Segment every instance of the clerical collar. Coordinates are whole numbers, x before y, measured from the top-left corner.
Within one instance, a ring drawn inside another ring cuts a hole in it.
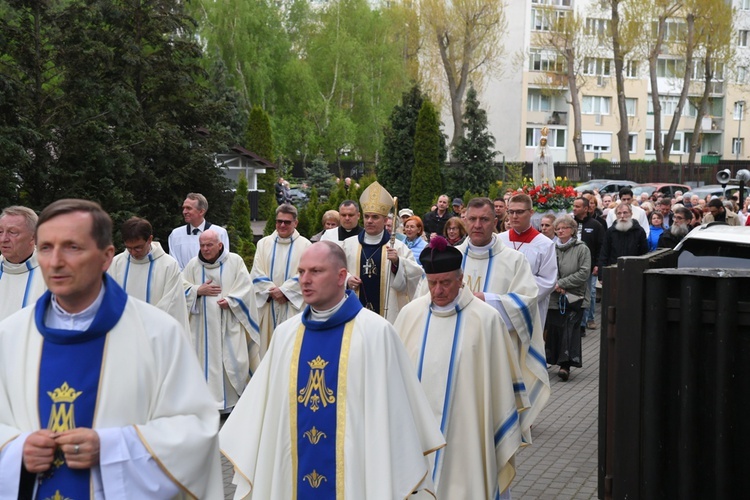
[[[477,252],[478,253],[486,251],[490,251],[495,244],[496,238],[494,234],[493,234],[489,243],[485,245],[481,246],[477,246],[472,244],[469,240],[468,245],[468,246],[473,252]]]
[[[223,244],[220,245],[222,245],[222,249],[219,253],[216,258],[209,260],[204,257],[200,251],[199,254],[199,259],[203,262],[207,263],[208,264],[213,264],[216,262],[223,256],[224,252]]]
[[[440,306],[435,304],[431,302],[431,306],[430,306],[433,311],[440,311],[438,312],[450,311],[456,308],[461,294],[459,292],[452,302],[444,306]]]
[[[383,239],[384,233],[384,231],[376,235],[369,235],[368,233],[364,233],[364,236],[363,241],[365,244],[372,245],[380,245]]]
[[[353,229],[349,230],[345,229],[343,226],[339,226],[338,229],[339,241],[342,241],[350,237],[357,236],[363,231],[363,227],[357,224]]]
[[[310,319],[314,321],[326,321],[334,315],[344,304],[346,301],[348,295],[344,294],[340,302],[332,308],[327,310],[323,310],[319,311],[311,307]]]
[[[103,300],[105,293],[105,285],[103,281],[99,294],[92,304],[82,311],[75,313],[69,313],[60,306],[55,295],[52,295],[50,305],[47,309],[44,322],[47,327],[60,330],[82,331],[86,331],[93,322]]]
[[[4,261],[5,262],[12,265],[21,265],[28,261],[34,255],[34,251],[32,249],[32,252],[27,258],[23,259],[16,263],[11,262],[5,258]]]

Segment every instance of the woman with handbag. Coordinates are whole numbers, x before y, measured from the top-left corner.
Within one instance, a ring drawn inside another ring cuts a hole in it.
[[[554,225],[556,237],[560,240],[556,245],[558,268],[558,280],[551,296],[546,323],[547,334],[546,339],[546,357],[549,364],[559,366],[558,376],[564,381],[568,380],[571,367],[582,367],[582,355],[580,323],[583,312],[589,305],[589,293],[587,286],[591,269],[591,258],[589,249],[585,243],[577,239],[577,222],[570,216],[566,215],[556,219]]]

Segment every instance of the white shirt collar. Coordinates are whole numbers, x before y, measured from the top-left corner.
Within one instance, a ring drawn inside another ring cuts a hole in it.
[[[90,327],[102,303],[105,292],[105,286],[103,281],[99,294],[92,304],[82,311],[75,313],[69,313],[60,306],[54,294],[53,295],[45,315],[45,325],[49,328],[62,330],[85,331]]]
[[[331,317],[342,307],[348,297],[345,293],[344,296],[340,302],[332,308],[327,310],[322,311],[318,311],[311,307],[310,319],[314,321],[321,321],[319,322],[327,321]]]

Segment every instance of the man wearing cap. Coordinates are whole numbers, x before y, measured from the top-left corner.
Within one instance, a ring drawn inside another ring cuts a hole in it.
[[[468,203],[466,213],[468,239],[456,248],[464,255],[464,284],[477,297],[495,308],[501,315],[510,333],[523,375],[525,388],[532,407],[520,414],[524,442],[531,444],[530,428],[535,418],[543,408],[550,394],[550,388],[546,362],[542,328],[537,301],[539,290],[526,257],[518,251],[504,245],[498,235],[494,234],[495,218],[493,203],[489,198],[474,198]]]
[[[183,327],[187,335],[189,327],[182,276],[177,261],[165,252],[159,242],[154,242],[152,227],[147,219],[132,217],[124,222],[121,228],[121,234],[126,250],[114,257],[113,262],[106,272],[130,295],[155,306],[174,317]]]
[[[428,241],[432,236],[432,234],[442,235],[445,224],[447,220],[456,215],[448,209],[449,197],[442,193],[437,200],[436,209],[427,213],[422,217],[424,224],[425,235]]]
[[[464,205],[463,204],[463,200],[460,198],[454,198],[452,202],[452,207],[454,214],[459,215],[460,215],[462,210],[463,210]]]
[[[417,489],[433,491],[428,462],[429,454],[444,446],[444,441],[406,353],[392,326],[382,318],[363,307],[353,292],[344,290],[347,277],[345,253],[334,242],[321,241],[304,250],[297,271],[306,309],[277,328],[268,351],[237,406],[220,433],[221,448],[234,467],[235,498],[278,499],[305,498],[404,499]]]
[[[29,208],[21,206],[11,206],[4,209],[0,215],[0,320],[27,306],[32,305],[45,292],[46,288],[39,266],[35,246],[35,232],[37,220],[37,214]]]
[[[269,341],[275,328],[290,317],[298,314],[303,304],[297,276],[297,267],[302,251],[312,244],[308,239],[300,235],[296,228],[298,224],[296,207],[285,202],[275,209],[276,229],[272,234],[261,239],[258,243],[250,275],[253,283],[256,304],[260,317],[260,325],[261,337]]]
[[[507,490],[515,474],[513,456],[523,443],[519,413],[529,406],[522,375],[510,335],[500,315],[494,308],[475,297],[463,283],[462,254],[442,237],[436,236],[420,255],[430,293],[414,300],[402,309],[394,326],[399,334],[412,361],[448,446],[431,456],[431,470],[437,498],[496,498]]]
[[[377,181],[364,190],[360,198],[365,224],[363,232],[355,238],[346,239],[343,246],[347,259],[347,265],[350,276],[346,285],[358,293],[361,304],[367,308],[373,310],[393,323],[402,307],[411,300],[422,276],[422,269],[417,263],[410,249],[398,239],[390,243],[390,235],[385,229],[385,222],[389,212],[393,206],[393,198]]]
[[[330,229],[324,232],[319,241],[327,241],[342,242],[347,239],[358,236],[363,231],[363,227],[359,225],[359,221],[360,213],[359,206],[355,200],[346,200],[341,203],[339,207],[340,225],[336,228]]]

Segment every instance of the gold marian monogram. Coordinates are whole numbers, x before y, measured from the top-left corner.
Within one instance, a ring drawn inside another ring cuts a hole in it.
[[[299,391],[299,395],[297,399],[298,403],[302,403],[305,407],[309,407],[314,412],[318,410],[322,402],[323,407],[335,402],[334,391],[326,387],[324,369],[328,363],[319,356],[307,363],[311,368],[306,387]]]
[[[465,286],[473,292],[478,292],[482,291],[482,277],[478,276],[475,278],[471,278],[473,277],[465,273],[465,281],[466,279]]]
[[[48,429],[54,432],[63,432],[75,428],[74,403],[75,399],[81,395],[82,391],[77,391],[64,382],[61,387],[57,388],[52,392],[47,392],[53,402],[48,425]]]
[[[323,480],[327,481],[326,477],[317,473],[314,469],[313,472],[304,476],[303,481],[307,480],[313,488],[318,488]]]
[[[309,440],[312,445],[318,444],[321,438],[325,438],[328,436],[324,432],[318,431],[314,425],[313,428],[305,432],[304,434]]]
[[[72,500],[67,497],[65,497],[57,490],[53,496],[45,500]]]

